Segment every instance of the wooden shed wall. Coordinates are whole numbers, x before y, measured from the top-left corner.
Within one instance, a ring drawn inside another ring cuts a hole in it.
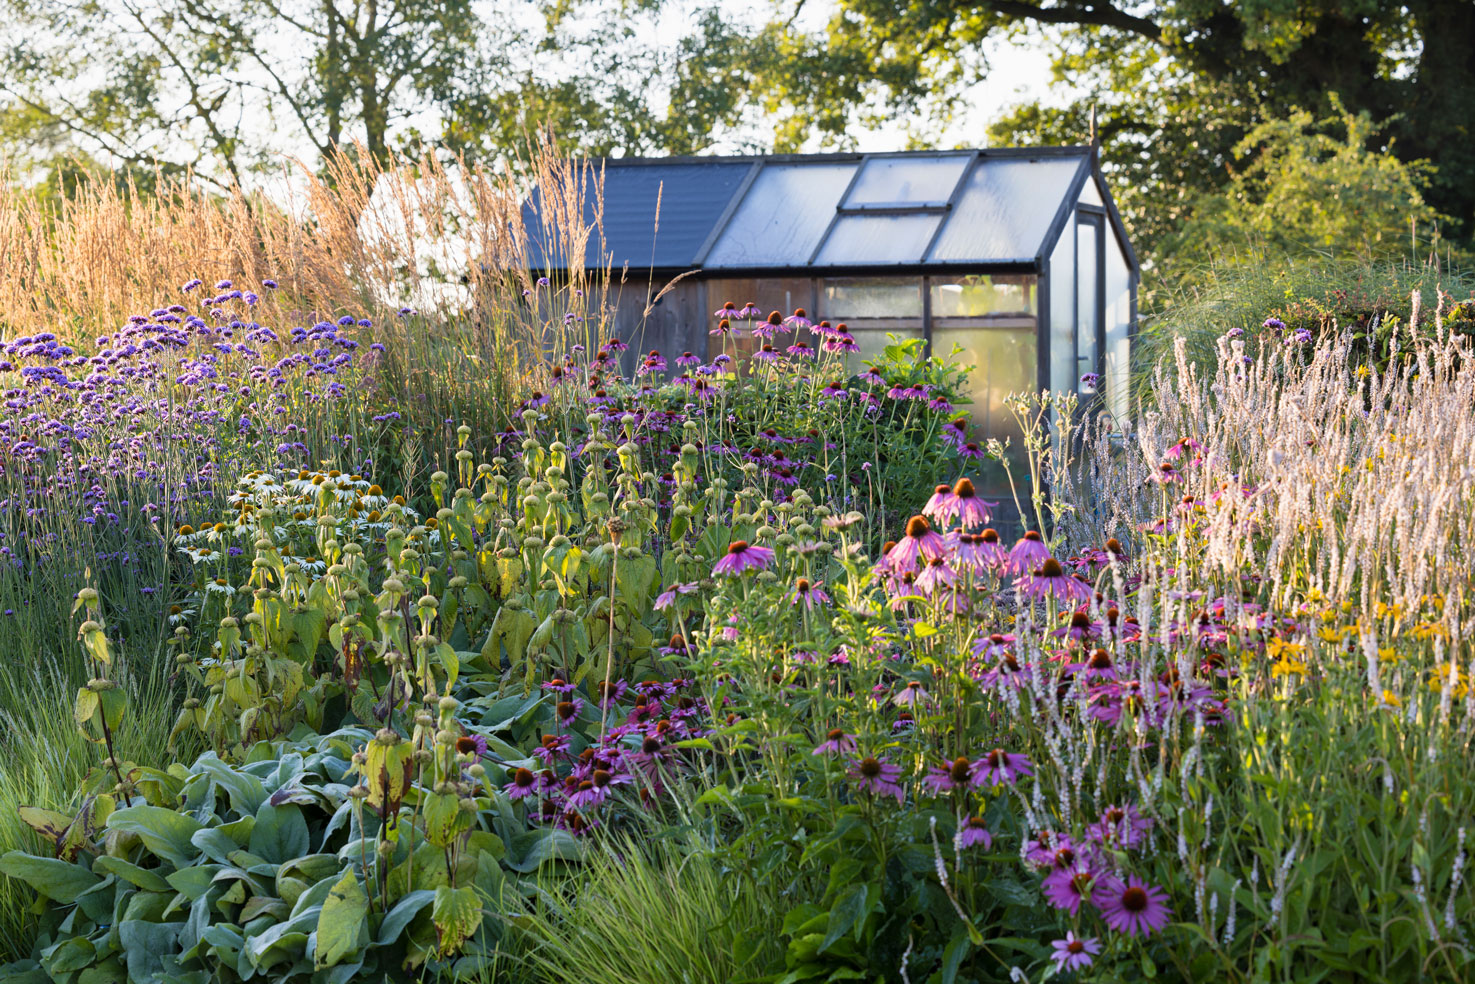
[[[642,356],[652,350],[658,350],[669,362],[687,350],[705,358],[710,312],[705,310],[706,294],[705,285],[694,276],[676,283],[652,304],[652,298],[661,293],[668,281],[663,279],[647,282],[630,281],[610,284],[609,299],[614,312],[613,333],[629,345],[623,365],[627,373],[632,372]]]

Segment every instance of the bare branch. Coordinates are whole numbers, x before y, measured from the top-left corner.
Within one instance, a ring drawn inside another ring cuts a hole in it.
[[[1041,23],[1098,26],[1114,28],[1138,35],[1156,43],[1163,43],[1162,28],[1154,21],[1128,13],[1103,0],[1092,0],[1088,2],[1077,2],[1073,0],[1049,5],[1031,3],[1026,0],[984,0],[983,7],[1008,17],[1033,20]]]

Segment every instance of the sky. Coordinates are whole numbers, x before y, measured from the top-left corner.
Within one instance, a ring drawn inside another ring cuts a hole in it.
[[[1074,96],[1066,86],[1051,86],[1050,54],[1041,42],[1025,45],[998,39],[985,46],[990,67],[989,76],[969,89],[967,100],[969,109],[944,132],[939,143],[944,147],[956,145],[983,146],[987,126],[1002,116],[1004,111],[1018,104],[1038,100],[1050,105],[1065,106]],[[905,138],[899,126],[891,126],[866,135],[858,149],[864,151],[898,150]]]

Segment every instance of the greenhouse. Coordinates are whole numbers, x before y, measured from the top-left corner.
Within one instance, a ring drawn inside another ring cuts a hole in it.
[[[1085,398],[1099,395],[1117,418],[1128,411],[1127,374],[1136,314],[1138,263],[1091,146],[959,151],[626,159],[591,162],[588,181],[604,193],[584,195],[585,218],[595,227],[577,263],[590,270],[608,270],[619,334],[636,349],[707,355],[714,312],[727,302],[789,313],[801,307],[813,318],[846,323],[860,345],[857,365],[886,346],[888,334],[924,339],[930,352],[975,367],[970,378],[973,420],[990,437],[1012,430],[1001,399],[1023,389],[1077,390]],[[567,270],[570,259],[555,242],[535,241],[530,254],[543,272]],[[527,229],[543,228],[536,195],[524,205]]]

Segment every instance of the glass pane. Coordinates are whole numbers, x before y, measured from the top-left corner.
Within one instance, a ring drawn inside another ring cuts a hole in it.
[[[1032,160],[1018,158],[982,160],[967,178],[958,200],[929,258],[938,261],[1032,259],[1041,247],[1049,227],[1083,159],[1075,157]]]
[[[856,165],[852,163],[765,165],[733,215],[705,262],[708,267],[805,265],[834,213]]]
[[[824,280],[821,295],[821,317],[832,321],[862,319],[893,318],[922,318],[922,300],[919,279],[840,278]]]
[[[1098,245],[1099,227],[1095,222],[1083,221],[1077,224],[1077,288],[1076,292],[1077,358],[1077,380],[1080,394],[1094,394],[1097,388],[1078,381],[1083,374],[1096,372],[1098,368],[1098,328],[1097,311]]]
[[[1126,422],[1130,415],[1129,377],[1130,354],[1131,304],[1130,270],[1114,236],[1108,235],[1106,239],[1106,323],[1105,383],[1109,408],[1119,421]]]
[[[965,384],[965,392],[972,402],[966,409],[975,428],[974,439],[981,444],[989,438],[1010,439],[1011,448],[1022,455],[1023,431],[1003,401],[1011,393],[1033,393],[1036,386],[1037,349],[1035,328],[1031,326],[1007,329],[985,328],[934,328],[932,350],[935,355],[971,369]],[[1013,513],[1007,500],[1008,484],[1002,466],[993,460],[969,463],[979,473],[972,476],[986,497],[1006,499],[1004,512]],[[1023,458],[1010,464],[1019,473]]]
[[[1060,236],[1051,257],[1048,275],[1050,298],[1049,352],[1049,390],[1056,392],[1074,392],[1077,384],[1076,361],[1075,238],[1068,232]]]
[[[995,316],[1036,315],[1036,278],[1032,275],[967,275],[958,277],[933,278],[931,289],[932,314],[934,318],[975,318]]]
[[[869,160],[864,166],[845,202],[846,207],[886,204],[941,204],[947,201],[971,158],[966,155],[926,159],[908,158],[881,158]]]
[[[920,261],[942,217],[937,214],[914,214],[910,215],[845,215],[840,217],[816,260],[816,265],[836,265],[850,263],[914,263]]]

